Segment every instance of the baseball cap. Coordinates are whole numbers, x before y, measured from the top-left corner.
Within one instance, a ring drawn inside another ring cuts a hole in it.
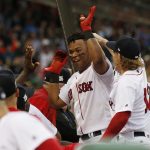
[[[70,72],[67,68],[63,68],[61,72],[60,71],[60,75],[56,75],[54,72],[54,74],[50,72],[46,71],[44,74],[44,81],[51,82],[51,78],[53,78],[53,80],[57,81],[59,83],[65,83],[63,84],[67,83],[68,79],[71,77],[71,73]]]
[[[15,78],[13,72],[10,70],[0,70],[0,86],[3,90],[6,95],[5,99],[6,98],[10,96],[15,93],[17,87],[16,86]]]
[[[111,48],[114,52],[118,52],[119,53],[123,56],[130,59],[138,59],[140,56],[140,46],[136,40],[131,37],[125,36],[121,37],[119,40],[115,41],[110,41],[106,43],[107,47]]]
[[[68,79],[71,77],[71,73],[70,72],[67,68],[63,68],[59,76],[59,83],[67,83]]]

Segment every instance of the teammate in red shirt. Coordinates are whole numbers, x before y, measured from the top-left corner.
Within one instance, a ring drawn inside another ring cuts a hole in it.
[[[50,105],[48,101],[48,93],[45,87],[48,85],[44,84],[42,88],[38,89],[30,99],[29,97],[29,103],[33,105],[40,110],[45,117],[52,123],[56,126],[56,110],[50,106]]]

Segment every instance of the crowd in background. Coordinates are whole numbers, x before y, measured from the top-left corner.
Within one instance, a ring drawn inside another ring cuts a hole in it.
[[[50,7],[25,1],[21,1],[17,0],[6,1],[2,0],[0,3],[0,67],[7,67],[12,69],[15,74],[19,74],[22,69],[23,64],[24,60],[24,45],[26,41],[31,41],[35,51],[34,59],[39,61],[41,65],[40,67],[43,68],[47,66],[53,56],[55,50],[59,49],[66,50],[61,26],[58,13],[57,8]],[[146,62],[147,72],[150,77],[150,28],[148,25],[140,24],[128,23],[124,21],[116,20],[114,21],[106,19],[107,18],[97,19],[95,21],[95,26],[94,28],[97,33],[105,37],[110,40],[115,40],[122,35],[131,35],[137,39],[140,43],[142,47],[142,53]]]

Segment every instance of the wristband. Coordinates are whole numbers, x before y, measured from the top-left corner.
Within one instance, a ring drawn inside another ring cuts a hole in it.
[[[83,33],[85,41],[86,40],[87,40],[91,38],[94,38],[94,36],[92,32],[90,31],[84,31]]]

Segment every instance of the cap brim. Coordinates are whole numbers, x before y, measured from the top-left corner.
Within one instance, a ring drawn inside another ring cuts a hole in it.
[[[106,46],[114,51],[117,51],[116,45],[116,41],[108,41],[106,44]]]

